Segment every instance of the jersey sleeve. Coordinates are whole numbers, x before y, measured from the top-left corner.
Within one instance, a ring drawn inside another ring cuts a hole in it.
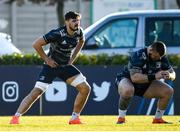
[[[162,66],[161,64],[161,69],[164,70],[168,70],[172,68],[172,67],[167,57],[165,55],[161,60]]]
[[[130,73],[130,74],[137,73],[142,73],[142,68],[144,64],[144,60],[145,61],[143,58],[141,53],[136,52],[132,53],[132,55],[130,56],[130,60],[128,65],[128,69]]]
[[[54,42],[60,37],[61,37],[60,33],[55,29],[52,30],[48,32],[48,33],[43,36],[43,37],[47,44],[48,43]]]

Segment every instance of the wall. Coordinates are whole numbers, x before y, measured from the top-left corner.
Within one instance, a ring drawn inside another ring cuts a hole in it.
[[[21,50],[25,53],[30,53],[35,52],[32,46],[33,41],[39,36],[47,32],[52,28],[56,28],[58,26],[56,10],[56,5],[54,6],[49,6],[45,3],[38,5],[30,3],[25,0],[26,2],[25,4],[19,7],[15,3],[11,5],[5,4],[0,3],[0,32],[5,32],[12,35],[13,43]],[[92,18],[91,9],[91,4],[92,0],[66,0],[64,4],[64,13],[70,10],[74,10],[80,12],[82,15],[82,20],[81,24],[84,29],[89,26],[91,25]],[[177,8],[177,6],[175,0],[169,1],[171,0],[157,0],[158,4],[158,9],[164,9]],[[2,27],[6,25],[5,29]],[[4,25],[3,21],[5,21]]]
[[[58,26],[57,16],[56,9],[56,5],[52,6],[48,6],[47,3],[35,4],[32,3],[27,1],[21,6],[17,6],[15,2],[11,5],[5,4],[0,4],[0,23],[1,21],[0,28],[0,32],[5,32],[12,35],[12,39],[14,44],[22,51],[25,53],[30,53],[34,52],[34,49],[32,48],[32,44],[35,39],[40,36],[47,32],[53,28],[57,28]],[[81,24],[84,29],[90,25],[90,21],[89,10],[90,2],[88,1],[80,0],[76,1],[66,0],[64,4],[64,13],[70,10],[77,11],[81,13],[82,15],[82,20]],[[1,27],[3,19],[4,20],[6,20],[8,24],[3,30]]]
[[[35,39],[51,30],[51,28],[56,28],[58,27],[57,16],[55,6],[45,6],[45,4],[41,4],[39,5],[30,3],[26,3],[25,5],[18,7],[13,8],[15,13],[14,17],[14,22],[13,27],[14,31],[13,42],[17,44],[17,47],[26,52],[31,52],[35,49],[32,48],[32,44]]]
[[[9,34],[10,32],[11,34],[11,9],[10,11],[11,7],[12,6],[5,4],[0,4],[0,32],[4,32]]]

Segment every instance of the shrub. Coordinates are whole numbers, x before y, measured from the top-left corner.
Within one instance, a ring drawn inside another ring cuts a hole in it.
[[[115,54],[111,56],[106,55],[108,54],[90,55],[91,56],[83,55],[81,54],[75,62],[74,64],[79,65],[123,65],[127,64],[128,60],[128,56],[126,55],[119,55]],[[12,55],[8,55],[0,56],[0,65],[39,65],[43,64],[43,60],[41,59],[39,55],[35,54],[24,54],[26,55],[18,54],[14,54]],[[175,66],[180,66],[180,55],[168,55],[169,60],[172,65]]]

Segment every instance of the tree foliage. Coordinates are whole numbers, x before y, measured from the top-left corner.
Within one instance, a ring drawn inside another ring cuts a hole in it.
[[[176,0],[176,2],[180,10],[180,0]]]

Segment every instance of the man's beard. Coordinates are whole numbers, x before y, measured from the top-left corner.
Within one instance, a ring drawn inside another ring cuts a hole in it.
[[[151,53],[149,53],[148,56],[149,61],[153,61],[153,59],[151,57]]]
[[[74,26],[78,28],[74,29],[70,26],[69,25],[70,30],[72,30],[74,32],[78,30],[79,29],[78,26]]]

